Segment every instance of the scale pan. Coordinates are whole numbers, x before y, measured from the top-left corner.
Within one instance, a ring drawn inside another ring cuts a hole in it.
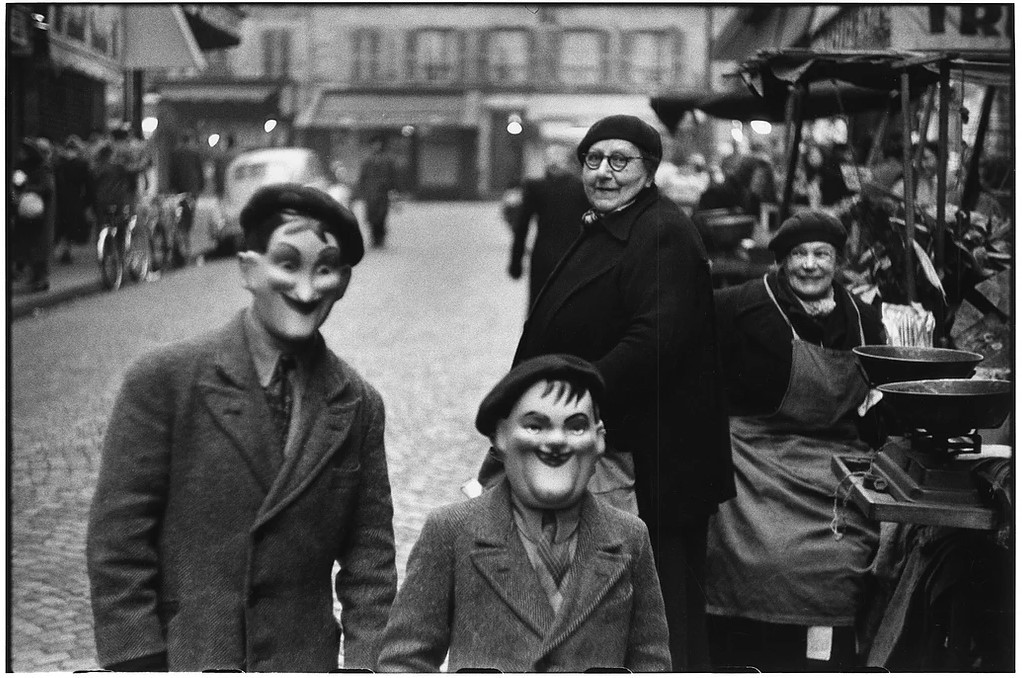
[[[866,345],[852,349],[868,375],[871,384],[884,384],[896,382],[931,379],[964,378],[971,376],[974,372],[976,367],[984,358],[981,354],[960,350],[941,348],[908,347],[881,345]]]
[[[964,435],[975,429],[985,429],[996,428],[1002,424],[1012,408],[1012,382],[1000,380],[945,379],[928,379],[885,384],[878,387],[883,396],[881,403],[885,411],[907,430],[921,429],[932,434],[952,436]]]

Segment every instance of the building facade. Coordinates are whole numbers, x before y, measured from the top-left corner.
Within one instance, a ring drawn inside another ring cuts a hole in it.
[[[402,168],[409,193],[422,198],[467,198],[496,195],[539,170],[540,149],[549,142],[576,143],[590,124],[608,113],[633,113],[659,126],[648,100],[658,93],[707,88],[709,13],[706,7],[654,5],[581,5],[309,4],[275,5],[246,5],[241,44],[200,75],[181,74],[164,80],[158,89],[161,102],[189,100],[195,105],[195,125],[211,134],[235,137],[239,147],[292,143],[316,148],[331,166],[353,178],[372,138],[384,137]]]
[[[32,4],[7,4],[7,139],[38,135],[59,142],[72,133],[84,138],[107,130],[114,121],[132,122],[137,133],[141,129],[142,92],[146,77],[170,67],[206,68],[202,51],[237,44],[236,28],[243,14],[231,7],[216,15],[204,6],[172,4]]]

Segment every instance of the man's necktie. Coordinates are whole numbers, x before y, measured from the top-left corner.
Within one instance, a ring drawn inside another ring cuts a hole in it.
[[[567,543],[556,545],[555,540],[557,527],[556,514],[552,511],[544,511],[542,515],[542,536],[537,543],[539,556],[555,583],[559,587],[570,566],[570,558]]]
[[[282,354],[278,360],[266,390],[268,402],[281,435],[281,453],[286,445],[293,406],[293,386],[291,378],[296,366],[296,362],[293,356]]]
[[[583,214],[582,218],[582,222],[583,228],[590,226],[596,223],[599,218],[599,214],[594,210],[590,209]]]

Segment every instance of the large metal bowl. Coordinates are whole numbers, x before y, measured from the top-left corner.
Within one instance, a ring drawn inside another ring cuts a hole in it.
[[[996,428],[1002,424],[1012,408],[1012,382],[996,380],[942,379],[929,379],[884,384],[878,387],[883,396],[881,403],[884,409],[905,431],[921,429],[934,434],[952,436],[963,435],[975,429],[987,429]]]
[[[868,375],[871,384],[884,384],[894,382],[911,381],[931,379],[966,378],[974,374],[976,367],[984,358],[981,354],[960,350],[940,348],[906,347],[881,345],[867,345],[852,349]]]

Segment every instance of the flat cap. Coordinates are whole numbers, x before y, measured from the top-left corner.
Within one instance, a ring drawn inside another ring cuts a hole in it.
[[[795,214],[784,221],[769,243],[769,248],[774,254],[777,261],[782,261],[794,247],[807,242],[824,242],[833,245],[839,254],[843,251],[847,238],[847,232],[840,220],[828,213],[817,210],[810,210]]]
[[[609,139],[623,139],[636,145],[645,156],[659,164],[663,155],[662,141],[659,133],[656,129],[639,118],[631,115],[618,114],[603,118],[592,125],[577,147],[577,157],[581,161],[592,145],[599,141]]]
[[[334,234],[340,246],[342,262],[352,265],[358,264],[364,254],[364,243],[357,219],[352,212],[321,190],[295,183],[280,183],[266,185],[255,192],[240,212],[240,224],[247,237],[250,232],[266,228],[275,228],[286,221],[287,215],[300,215],[319,220],[327,231]]]
[[[599,404],[602,400],[605,388],[603,380],[596,368],[590,363],[578,357],[566,354],[549,354],[532,358],[516,365],[504,376],[482,400],[476,417],[475,424],[478,431],[489,438],[493,435],[500,420],[507,417],[521,396],[536,383],[542,380],[565,380],[586,388],[595,402]]]

